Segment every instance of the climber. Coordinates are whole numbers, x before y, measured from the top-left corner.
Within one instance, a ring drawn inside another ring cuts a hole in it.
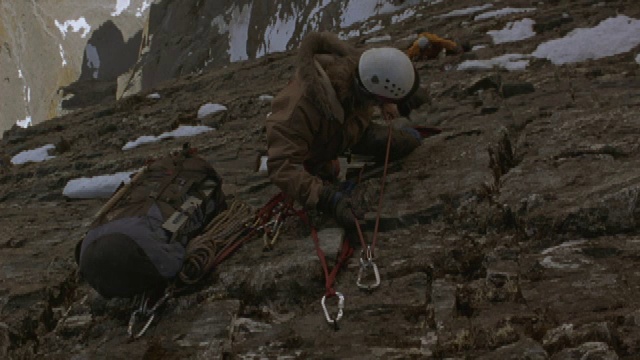
[[[413,61],[418,61],[434,59],[438,57],[443,50],[445,50],[446,55],[457,55],[469,50],[467,45],[460,45],[453,41],[439,37],[438,35],[426,32],[421,32],[411,46],[406,51],[408,57]]]
[[[348,149],[354,154],[372,156],[378,160],[385,160],[388,129],[384,125],[372,123],[373,110],[377,105],[386,118],[398,117],[398,111],[419,88],[418,74],[410,60],[401,50],[387,47],[359,50],[342,41],[335,34],[312,32],[303,39],[297,54],[297,69],[290,82],[272,101],[272,113],[266,120],[268,155],[267,167],[271,181],[285,193],[309,210],[316,210],[333,216],[337,223],[349,231],[355,230],[356,222],[348,196],[335,186],[339,171],[337,157]],[[391,137],[390,160],[406,156],[421,144],[421,136],[415,129],[407,126],[392,130]]]

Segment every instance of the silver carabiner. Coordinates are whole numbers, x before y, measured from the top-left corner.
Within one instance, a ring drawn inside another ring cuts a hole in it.
[[[343,294],[339,292],[334,293],[338,298],[338,311],[335,319],[332,319],[328,311],[325,303],[327,296],[325,295],[322,297],[321,302],[322,308],[327,322],[334,325],[337,330],[338,321],[339,322],[343,316],[344,310],[345,299]]]
[[[155,317],[157,309],[168,300],[171,295],[171,291],[167,291],[156,303],[151,309],[147,308],[149,299],[146,295],[142,294],[140,307],[133,312],[130,318],[127,331],[130,338],[136,339],[142,336],[148,329]],[[148,318],[141,330],[134,334],[134,326],[138,317],[139,316],[148,316]]]
[[[357,286],[362,289],[367,290],[372,290],[378,287],[381,283],[379,271],[377,265],[371,260],[366,261],[361,258],[360,261],[360,268],[358,273],[357,282]],[[375,282],[371,284],[367,285],[363,284],[362,281],[363,276],[367,268],[373,268],[375,278]]]
[[[155,317],[155,312],[151,313],[151,314],[145,324],[140,331],[134,334],[133,329],[138,315],[144,316],[145,315],[141,309],[136,309],[132,314],[128,326],[128,334],[131,339],[136,339],[142,336],[148,329]]]

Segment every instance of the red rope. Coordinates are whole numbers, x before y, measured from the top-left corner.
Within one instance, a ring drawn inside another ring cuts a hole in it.
[[[392,125],[393,124],[389,123],[388,130],[387,143],[383,173],[381,180],[381,185],[379,199],[377,208],[376,219],[372,241],[370,248],[370,253],[373,259],[375,250],[375,249],[379,227],[382,204],[387,173],[390,154],[391,141],[392,135]],[[362,251],[365,251],[367,247],[365,242],[363,233],[359,222],[354,212],[355,221],[358,234],[362,247]],[[359,175],[358,182],[361,180]],[[385,117],[386,121],[391,119],[388,119]]]
[[[315,248],[323,270],[325,278],[325,287],[326,289],[325,294],[328,298],[333,296],[337,293],[333,287],[338,272],[353,253],[354,249],[350,245],[348,239],[344,238],[341,248],[340,254],[333,269],[329,272],[325,254],[321,247],[320,247],[317,229],[313,226],[311,226],[311,233]],[[305,223],[310,224],[306,212],[299,212],[298,214]]]
[[[279,193],[270,199],[264,207],[257,211],[256,215],[256,219],[258,222],[258,226],[263,226],[273,217],[275,208],[286,200],[284,193]],[[226,259],[242,245],[252,238],[258,231],[256,228],[249,228],[249,232],[243,237],[229,244],[218,253],[213,261],[213,267],[217,267],[220,263]],[[282,211],[290,209],[290,205]],[[283,213],[285,217],[287,214]]]

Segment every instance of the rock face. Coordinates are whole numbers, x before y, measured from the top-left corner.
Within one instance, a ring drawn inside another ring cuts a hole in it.
[[[2,112],[0,116],[0,133],[19,122],[24,127],[91,105],[111,102],[118,98],[152,88],[166,80],[238,61],[262,57],[266,54],[294,49],[304,34],[312,29],[338,31],[345,37],[352,37],[394,22],[391,17],[382,15],[400,11],[421,2],[417,0],[397,2],[386,0],[382,2],[301,0],[260,1],[254,0],[184,0],[119,0],[108,5],[101,1],[85,1],[81,7],[74,1],[5,1],[0,6],[0,68],[3,80],[0,84]],[[358,28],[364,21],[367,26]]]
[[[640,104],[637,56],[638,47],[598,59],[558,65],[544,59],[526,58],[527,67],[517,71],[494,68],[464,71],[455,70],[463,60],[495,59],[506,54],[530,54],[541,44],[622,14],[633,19],[640,19],[640,9],[627,1],[525,2],[531,10],[475,20],[476,13],[524,6],[518,1],[506,1],[478,10],[476,1],[422,3],[379,18],[390,26],[347,40],[358,47],[374,37],[387,38],[381,45],[400,46],[425,24],[444,37],[468,39],[477,50],[460,57],[446,57],[416,64],[424,87],[428,89],[432,100],[411,114],[412,124],[440,128],[442,132],[426,139],[412,155],[391,165],[386,184],[375,260],[381,275],[381,287],[369,292],[358,289],[359,250],[339,272],[335,288],[345,295],[344,316],[337,329],[327,324],[319,301],[325,293],[324,276],[306,225],[291,217],[273,249],[265,252],[262,238],[253,239],[223,263],[197,291],[170,299],[146,334],[137,341],[127,341],[126,325],[133,308],[128,300],[105,300],[77,277],[72,251],[105,199],[66,199],[61,192],[70,179],[136,170],[150,158],[188,142],[223,175],[225,194],[258,208],[278,192],[263,172],[256,172],[256,157],[265,151],[264,119],[270,111],[268,100],[286,84],[295,66],[294,50],[188,73],[112,103],[99,103],[25,129],[13,127],[0,142],[0,352],[2,358],[144,358],[327,358],[630,359],[640,354],[640,317],[637,300],[640,296],[640,246],[638,189],[640,185],[637,108]],[[493,45],[487,32],[526,17],[546,24],[539,33],[524,40]],[[123,151],[124,144],[144,136],[159,136],[182,124],[215,126],[216,130],[187,138],[169,138]],[[376,205],[381,171],[378,165],[357,188],[356,198]],[[11,158],[22,152],[51,144],[49,160],[12,166]],[[341,234],[328,222],[320,224],[323,249],[332,257]],[[222,104],[227,110],[197,119],[198,108],[207,103]],[[371,207],[364,224],[371,240],[375,207]],[[164,14],[177,14],[171,5],[167,2]],[[338,309],[333,298],[326,303],[331,311]],[[391,24],[409,9],[415,13]]]
[[[140,35],[151,0],[104,1],[84,1],[81,5],[71,0],[45,0],[41,1],[3,1],[0,5],[0,72],[2,79],[0,86],[2,112],[0,116],[0,132],[8,129],[20,119],[25,126],[29,119],[34,124],[61,114],[61,103],[66,94],[59,89],[81,79],[91,79],[98,82],[112,81],[134,63],[139,49]]]

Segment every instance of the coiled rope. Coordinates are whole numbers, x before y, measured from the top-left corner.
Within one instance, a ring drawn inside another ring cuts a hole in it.
[[[187,285],[191,285],[195,284],[199,281],[215,267],[223,259],[218,257],[225,249],[246,238],[253,234],[254,228],[251,226],[255,219],[255,214],[253,209],[245,203],[240,201],[234,201],[229,208],[218,215],[212,221],[205,229],[202,234],[192,239],[188,244],[186,248],[186,256],[179,278],[181,282]]]

